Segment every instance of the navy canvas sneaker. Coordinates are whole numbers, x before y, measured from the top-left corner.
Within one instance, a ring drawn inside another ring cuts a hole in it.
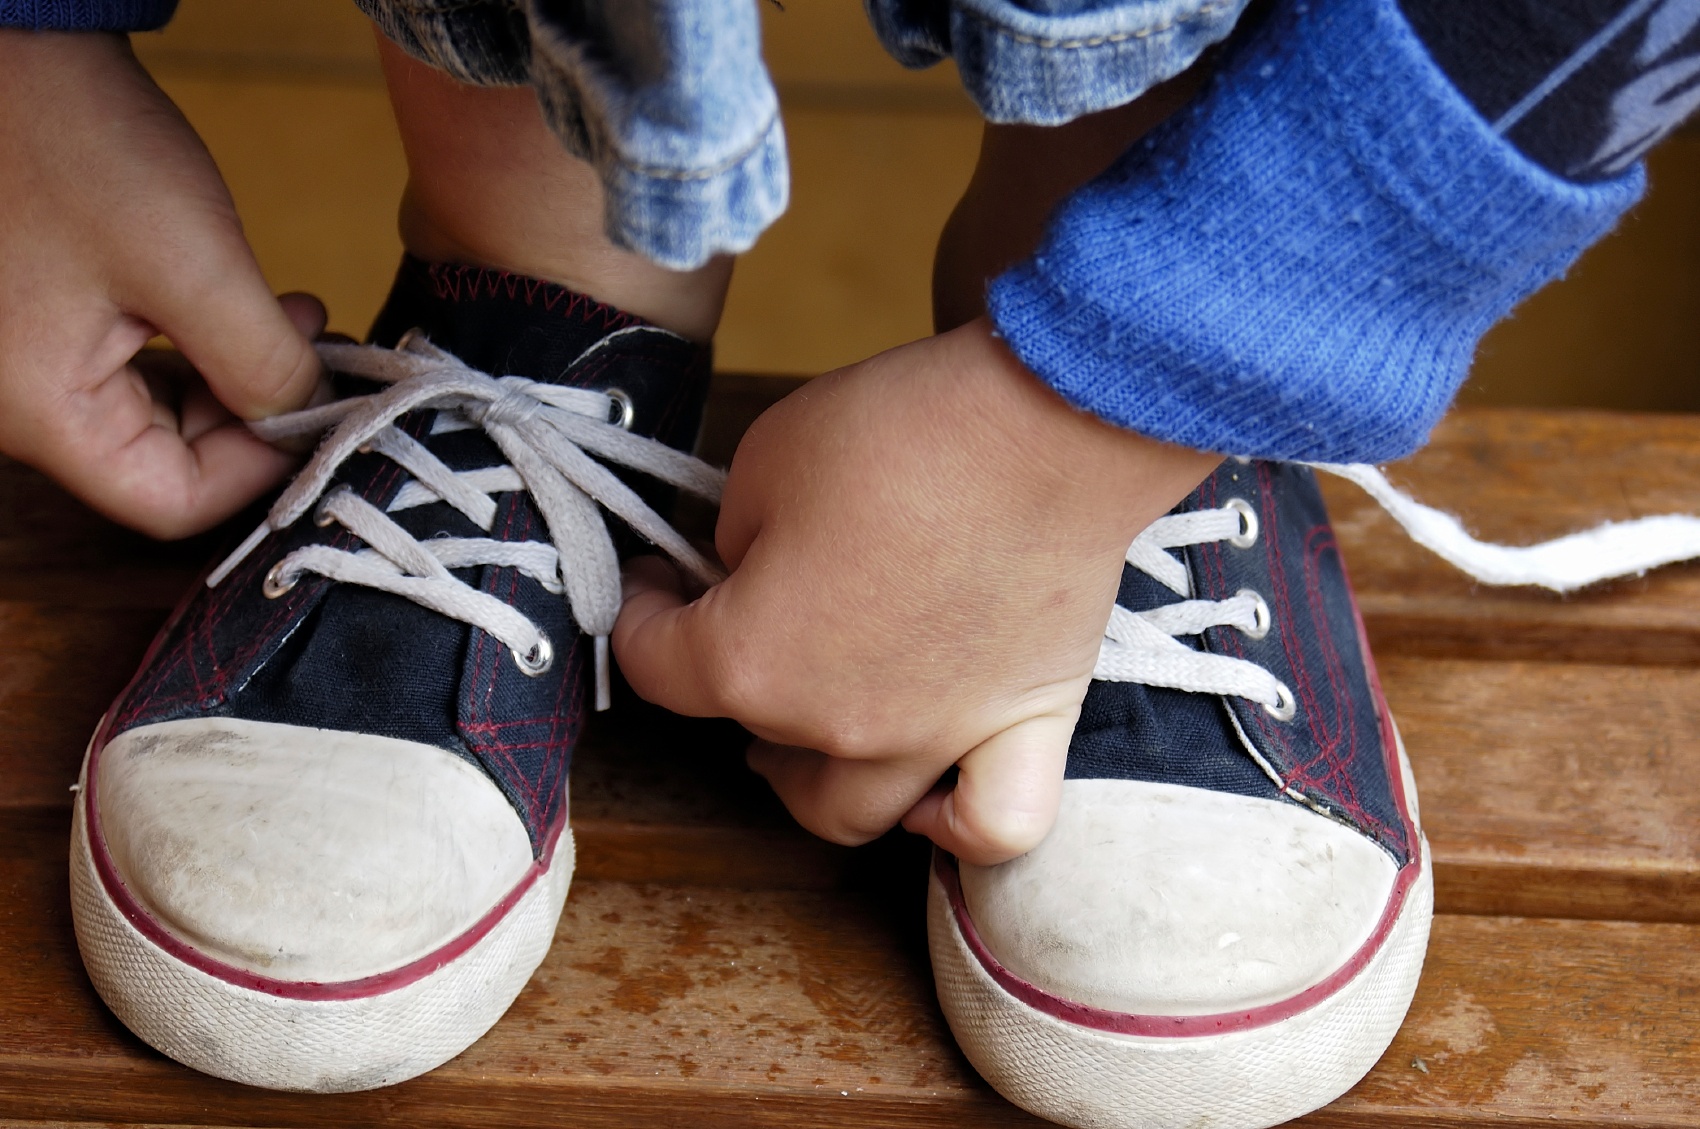
[[[1297,465],[1229,460],[1173,513],[1155,523],[1130,548],[1116,607],[1070,751],[1060,813],[1052,834],[1030,854],[994,867],[972,866],[936,853],[928,908],[930,941],[940,1000],[962,1050],[992,1085],[1022,1108],[1071,1126],[1252,1128],[1292,1119],[1341,1095],[1372,1067],[1398,1030],[1419,978],[1432,916],[1432,877],[1409,767],[1383,698],[1342,562],[1312,471]]]
[[[549,948],[573,869],[565,781],[589,693],[606,694],[606,639],[620,600],[617,554],[600,510],[609,509],[708,581],[713,572],[623,479],[630,468],[712,498],[721,476],[677,450],[693,442],[710,377],[708,349],[557,286],[511,274],[406,260],[372,337],[379,347],[322,346],[343,398],[263,425],[267,436],[327,431],[314,458],[280,497],[265,525],[183,602],[90,742],[75,809],[71,869],[75,931],[94,986],[130,1029],[168,1055],[210,1074],[267,1087],[329,1091],[389,1085],[439,1065],[474,1041],[503,1014]]]

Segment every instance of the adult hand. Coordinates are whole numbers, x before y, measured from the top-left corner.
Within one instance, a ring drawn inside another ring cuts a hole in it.
[[[104,514],[157,536],[181,536],[217,522],[257,496],[288,471],[291,459],[254,438],[240,422],[302,405],[316,388],[320,369],[310,341],[324,326],[323,307],[305,295],[274,299],[245,240],[231,200],[210,156],[180,113],[144,72],[121,35],[0,30],[0,283],[0,451],[39,467]],[[129,362],[156,332],[169,338],[204,377],[205,386],[171,387],[147,380]]]
[[[640,695],[682,714],[733,717],[758,736],[749,758],[804,826],[835,842],[865,842],[899,822],[971,862],[998,862],[1036,846],[1055,819],[1067,750],[1132,537],[1197,486],[1218,457],[1174,448],[1119,430],[1072,408],[1021,366],[981,320],[816,379],[757,419],[737,451],[726,486],[715,541],[730,578],[689,602],[672,570],[653,558],[632,562],[613,644],[626,677]],[[952,764],[960,768],[953,785],[933,787]]]

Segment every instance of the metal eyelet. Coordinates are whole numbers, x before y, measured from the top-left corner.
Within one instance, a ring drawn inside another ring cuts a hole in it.
[[[316,506],[313,518],[314,523],[317,527],[324,528],[328,527],[337,521],[336,517],[329,512],[329,507],[333,499],[344,493],[352,493],[351,488],[345,485],[337,488],[324,496]]]
[[[1228,542],[1235,547],[1243,549],[1253,547],[1259,535],[1259,523],[1257,515],[1249,503],[1237,497],[1233,497],[1226,500],[1222,508],[1235,513],[1240,517],[1242,528],[1240,533],[1228,538]]]
[[[1261,640],[1267,635],[1272,624],[1272,617],[1270,609],[1261,594],[1254,590],[1242,588],[1236,595],[1241,596],[1250,596],[1254,601],[1254,626],[1249,629],[1241,628],[1242,633],[1248,638],[1254,640]]]
[[[521,672],[529,677],[537,677],[549,670],[554,660],[554,651],[548,636],[540,634],[537,643],[528,651],[522,652],[515,648],[510,650],[515,662]]]
[[[635,422],[635,405],[631,396],[621,388],[611,387],[604,390],[618,412],[608,421],[626,430],[630,430]]]
[[[262,593],[268,599],[277,599],[289,592],[298,584],[302,574],[299,570],[287,576],[283,572],[287,559],[278,562],[267,572],[262,584]]]
[[[1286,722],[1292,720],[1296,714],[1296,701],[1290,689],[1283,683],[1277,682],[1276,687],[1278,699],[1277,704],[1273,706],[1264,703],[1264,708],[1268,714],[1278,722]]]

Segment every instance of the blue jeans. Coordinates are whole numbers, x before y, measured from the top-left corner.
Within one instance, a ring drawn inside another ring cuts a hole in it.
[[[716,254],[743,252],[784,211],[789,187],[784,136],[774,88],[761,58],[758,0],[596,0],[575,4],[535,0],[355,0],[388,37],[410,54],[466,83],[533,86],[548,122],[568,150],[597,167],[607,191],[607,228],[614,241],[672,269],[692,269]],[[952,56],[969,92],[989,121],[1053,125],[1128,102],[1191,64],[1203,49],[1227,36],[1248,0],[865,0],[871,20],[884,45],[903,65],[919,68]]]

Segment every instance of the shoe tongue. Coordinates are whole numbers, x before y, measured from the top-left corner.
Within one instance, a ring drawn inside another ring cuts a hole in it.
[[[574,360],[612,331],[645,323],[641,319],[561,286],[514,273],[464,265],[428,262],[407,254],[403,259],[394,285],[368,336],[369,343],[392,348],[408,330],[417,329],[435,345],[452,353],[473,368],[495,375],[519,375],[538,381],[559,382]]]

